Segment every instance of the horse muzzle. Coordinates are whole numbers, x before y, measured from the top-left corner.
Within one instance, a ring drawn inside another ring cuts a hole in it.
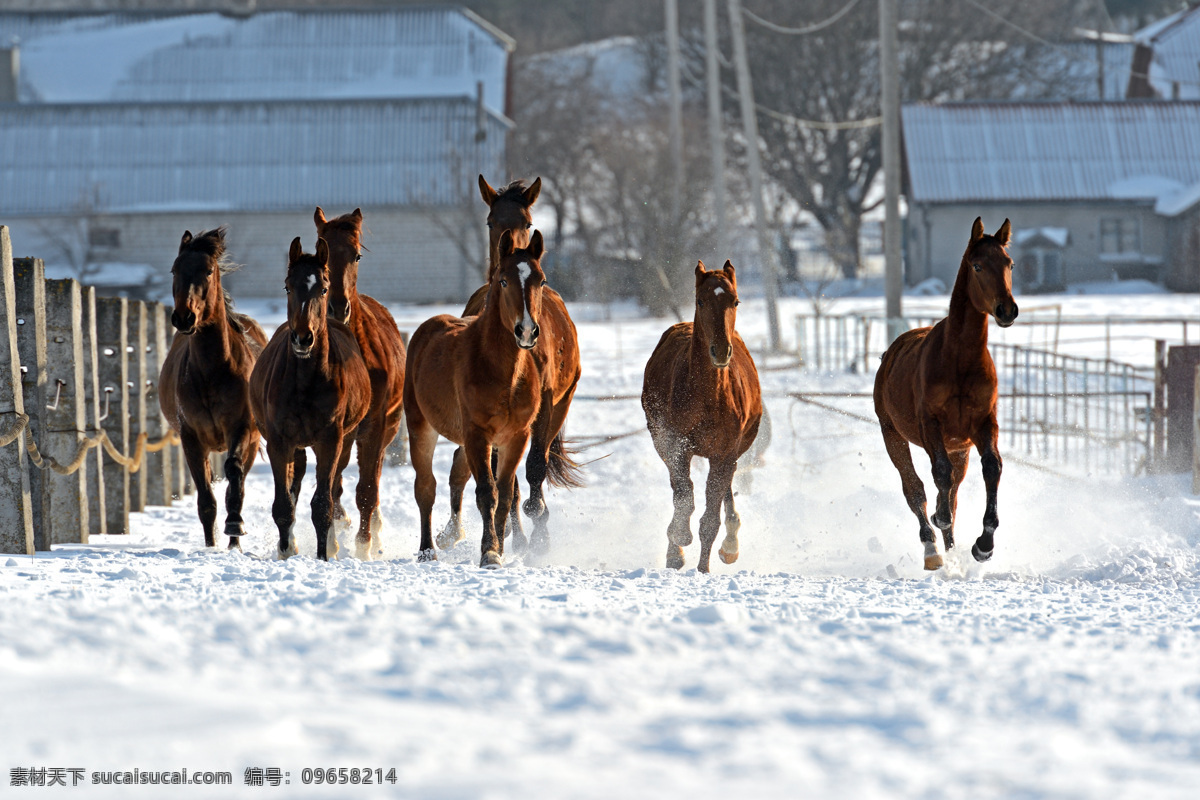
[[[514,333],[516,337],[518,346],[523,349],[530,350],[536,346],[540,332],[540,326],[534,323],[530,326],[526,326],[522,322],[518,322],[514,328]]]
[[[351,307],[348,302],[344,307],[330,302],[328,309],[328,317],[343,324],[348,324],[351,316]]]
[[[195,313],[190,311],[182,312],[175,310],[171,316],[172,325],[181,333],[189,336],[195,332],[197,319]]]
[[[732,359],[733,347],[727,345],[723,353],[719,352],[719,348],[715,345],[711,345],[709,349],[710,354],[710,358],[714,366],[719,369],[724,369],[728,367]]]
[[[1003,328],[1007,328],[1014,324],[1018,316],[1019,312],[1018,306],[1015,302],[1007,303],[999,303],[994,310],[993,314],[999,326]]]
[[[295,333],[291,334],[290,341],[292,350],[295,355],[300,358],[308,358],[311,354],[315,340],[315,336],[312,332],[299,335]]]

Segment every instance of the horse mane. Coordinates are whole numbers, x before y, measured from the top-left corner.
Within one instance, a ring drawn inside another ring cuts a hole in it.
[[[524,194],[528,187],[523,179],[516,179],[497,192],[497,200],[504,199],[510,200],[524,204]]]
[[[214,260],[220,275],[223,276],[241,269],[242,265],[235,263],[226,252],[225,243],[226,226],[222,225],[211,230],[201,231],[181,247],[181,252],[191,252],[206,256]],[[245,329],[240,320],[240,316],[235,312],[233,298],[222,283],[222,295],[228,322],[238,333],[246,334]]]

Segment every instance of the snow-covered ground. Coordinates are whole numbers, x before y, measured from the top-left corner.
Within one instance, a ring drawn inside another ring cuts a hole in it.
[[[922,572],[917,531],[875,427],[784,398],[785,389],[865,391],[871,376],[763,372],[775,434],[764,464],[739,494],[742,558],[707,575],[695,573],[696,543],[681,573],[663,568],[671,503],[666,471],[652,450],[638,401],[587,399],[638,394],[643,363],[668,321],[635,319],[627,310],[578,306],[585,375],[568,429],[575,438],[633,434],[586,450],[588,487],[550,493],[553,550],[541,564],[512,558],[502,571],[477,569],[479,521],[467,495],[468,540],[433,564],[416,564],[417,523],[410,467],[384,472],[384,561],[318,563],[305,495],[297,533],[301,557],[275,562],[270,473],[261,461],[248,478],[246,555],[203,551],[192,499],[136,516],[135,532],[32,557],[0,557],[0,746],[5,768],[82,767],[87,771],[174,769],[230,771],[234,787],[181,790],[197,797],[267,796],[542,797],[1192,798],[1200,785],[1200,524],[1184,478],[1099,482],[1048,475],[1008,461],[1001,486],[996,558],[986,566],[953,555],[938,573]],[[397,783],[353,788],[302,786],[302,769],[318,767],[396,768]],[[983,508],[982,480],[974,463],[961,495],[958,536],[967,545],[978,534]],[[290,773],[286,788],[243,786],[247,767],[278,767]],[[1196,307],[1197,297],[1141,300],[1141,313],[1166,315]],[[752,342],[764,336],[761,302],[746,301],[738,325]],[[162,789],[90,786],[80,796],[162,796]],[[439,525],[446,517],[449,446],[438,449]],[[397,308],[400,325],[409,329],[432,310]],[[1088,297],[1092,308],[1115,311],[1127,298]]]

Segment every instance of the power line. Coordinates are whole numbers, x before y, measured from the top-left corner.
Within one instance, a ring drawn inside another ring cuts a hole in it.
[[[787,35],[803,35],[817,32],[834,24],[856,6],[859,0],[850,0],[847,5],[825,20],[811,25],[798,28],[785,27],[769,21],[755,14],[748,9],[743,7],[743,14],[752,21],[768,30]]]

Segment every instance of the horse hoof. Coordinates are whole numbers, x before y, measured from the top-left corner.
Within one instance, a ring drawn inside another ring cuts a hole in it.
[[[438,560],[435,551],[432,549],[426,549],[419,552],[416,559],[418,563],[435,562]]]
[[[940,513],[935,513],[931,520],[932,524],[943,532],[951,529],[953,525],[953,521],[948,517],[943,517]]]
[[[984,551],[980,549],[978,543],[977,543],[972,546],[972,555],[976,561],[981,563],[989,561],[992,557],[994,552],[993,550]]]
[[[384,526],[384,522],[381,514],[378,508],[374,508],[370,517],[370,531],[373,541],[377,538],[381,532]]]
[[[721,561],[726,564],[732,564],[736,562],[740,554],[736,551],[729,553],[724,550],[719,550],[718,555]]]
[[[668,538],[671,544],[680,547],[687,547],[692,543],[693,539],[692,533],[687,527],[680,531],[668,529]]]
[[[439,549],[446,550],[453,547],[466,538],[464,529],[457,520],[452,519],[436,537],[436,543]]]
[[[373,542],[364,543],[356,541],[355,550],[355,558],[361,561],[368,561],[372,560]]]
[[[240,538],[235,536],[231,536],[229,540],[228,547],[227,549],[230,551],[242,552],[242,548],[240,542]]]
[[[942,556],[937,554],[924,556],[924,569],[930,571],[942,568],[944,564]]]
[[[669,547],[666,559],[666,567],[670,569],[681,569],[685,564],[683,549],[677,545]]]
[[[278,560],[283,561],[297,555],[297,552],[294,546],[291,546],[286,549],[280,549],[277,554]]]
[[[499,554],[495,551],[488,551],[482,555],[480,563],[480,568],[491,569],[499,569],[502,565],[502,560]]]

